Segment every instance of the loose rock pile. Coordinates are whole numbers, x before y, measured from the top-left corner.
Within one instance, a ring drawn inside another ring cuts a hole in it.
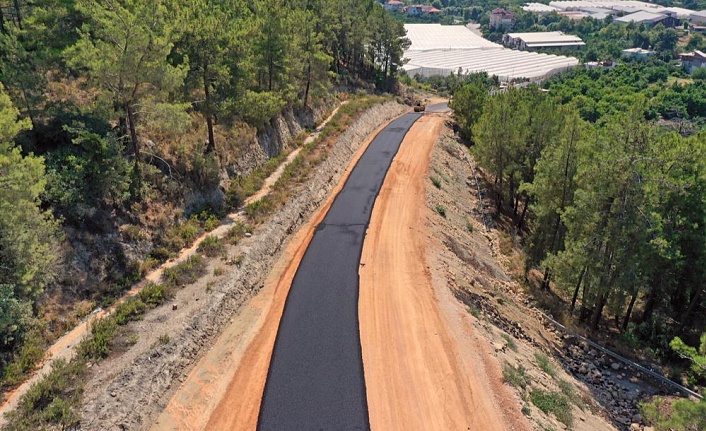
[[[609,418],[618,428],[632,431],[639,430],[648,430],[651,428],[643,426],[638,403],[645,398],[654,394],[658,391],[644,384],[642,373],[634,371],[603,353],[598,351],[584,341],[581,341],[570,335],[563,335],[563,355],[560,359],[566,370],[571,372],[577,379],[585,382],[598,402],[606,409]]]

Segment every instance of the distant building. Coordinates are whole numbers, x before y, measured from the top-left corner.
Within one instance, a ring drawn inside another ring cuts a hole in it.
[[[585,46],[585,43],[577,36],[564,34],[558,30],[553,32],[514,33],[508,33],[503,36],[503,44],[508,47],[524,51],[545,48],[569,48],[576,49]]]
[[[432,14],[437,14],[441,12],[441,10],[432,6],[426,5],[416,4],[418,5],[413,5],[407,6],[402,9],[405,14],[409,16],[418,16]]]
[[[706,53],[698,50],[693,51],[695,52],[680,54],[681,65],[688,73],[692,73],[696,69],[706,67]]]
[[[402,1],[396,0],[389,0],[383,5],[386,10],[391,11],[401,11],[404,5]]]
[[[595,62],[587,62],[584,64],[587,70],[588,69],[611,69],[617,66],[617,63],[613,61],[597,61]]]
[[[503,8],[498,8],[491,11],[489,27],[495,29],[502,29],[511,28],[514,23],[515,18],[513,13]]]
[[[689,25],[688,29],[690,33],[706,33],[706,26],[700,25],[689,24]]]
[[[552,6],[540,3],[528,3],[521,7],[524,11],[538,14],[542,15],[544,14],[548,14],[552,12],[556,12],[558,9]]]
[[[693,24],[706,24],[706,10],[701,11],[697,12],[692,12],[690,16],[689,21]]]
[[[644,49],[640,48],[632,48],[628,49],[622,50],[622,57],[630,57],[640,59],[646,58],[654,55],[654,51]]]
[[[643,24],[647,26],[652,26],[660,23],[667,27],[674,27],[678,25],[680,21],[676,18],[662,13],[655,13],[643,11],[632,13],[615,19],[615,22],[624,23],[628,23]]]

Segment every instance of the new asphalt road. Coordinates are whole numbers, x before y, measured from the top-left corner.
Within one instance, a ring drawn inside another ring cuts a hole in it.
[[[265,388],[258,421],[258,430],[366,430],[370,428],[368,416],[358,320],[359,267],[363,241],[375,201],[390,165],[406,133],[421,114],[408,113],[392,122],[376,136],[356,166],[322,222],[317,229],[295,275],[280,323]]]

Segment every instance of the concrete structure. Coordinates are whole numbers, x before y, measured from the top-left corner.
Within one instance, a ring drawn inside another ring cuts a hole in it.
[[[706,67],[706,53],[698,50],[693,51],[695,52],[680,54],[681,65],[688,73],[692,73],[695,69]]]
[[[529,50],[545,48],[568,48],[575,49],[585,46],[585,43],[577,36],[564,34],[558,30],[553,32],[514,33],[508,33],[503,36],[503,44],[508,47],[524,51]]]
[[[632,48],[628,49],[622,50],[622,57],[629,57],[641,59],[654,55],[654,51],[644,49],[640,48]]]
[[[485,72],[492,76],[497,76],[501,82],[522,79],[538,82],[549,76],[579,65],[578,59],[571,57],[534,53],[507,49],[485,39],[463,26],[444,26],[437,24],[404,24],[411,46],[405,51],[404,58],[408,61],[402,68],[410,75],[419,75],[427,77],[436,75],[465,74],[477,72]]]
[[[511,28],[514,23],[515,18],[513,13],[503,8],[498,8],[491,11],[489,26],[494,29],[502,29]]]

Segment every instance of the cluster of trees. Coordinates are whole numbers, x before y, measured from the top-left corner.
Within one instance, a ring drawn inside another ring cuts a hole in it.
[[[637,96],[628,109],[606,115],[598,124],[583,120],[575,102],[565,103],[536,87],[513,89],[489,97],[483,79],[472,79],[455,93],[453,104],[460,127],[472,139],[474,154],[495,183],[497,209],[513,215],[518,231],[524,232],[528,258],[527,269],[538,268],[544,275],[545,289],[552,284],[569,299],[568,312],[595,331],[608,313],[619,331],[641,339],[663,354],[669,354],[668,342],[677,334],[690,340],[706,326],[705,316],[699,311],[706,303],[702,281],[706,273],[706,135],[700,134],[687,138],[659,126],[644,117],[645,99]]]
[[[38,296],[48,285],[77,285],[81,282],[54,270],[58,260],[71,261],[70,246],[59,247],[61,227],[74,227],[90,245],[92,233],[116,232],[119,217],[135,223],[146,199],[178,202],[189,190],[198,192],[218,188],[220,161],[228,158],[226,137],[247,133],[249,138],[285,108],[304,109],[330,96],[332,87],[366,81],[386,90],[391,85],[405,46],[404,27],[371,0],[31,0],[0,1],[0,240],[0,369],[17,349],[28,320],[38,312]],[[184,136],[193,136],[195,150],[188,153],[168,146]],[[90,296],[90,286],[72,292]],[[182,176],[175,180],[174,171],[182,164]],[[106,278],[122,269],[106,268]]]
[[[608,70],[588,70],[577,68],[561,76],[549,80],[543,85],[563,103],[571,102],[575,104],[583,119],[593,122],[598,122],[603,118],[619,112],[624,112],[632,106],[636,97],[642,97],[646,103],[643,107],[645,117],[649,119],[663,118],[687,120],[700,124],[706,115],[706,84],[703,80],[686,78],[680,67],[657,59],[635,61],[623,61],[615,68]]]

